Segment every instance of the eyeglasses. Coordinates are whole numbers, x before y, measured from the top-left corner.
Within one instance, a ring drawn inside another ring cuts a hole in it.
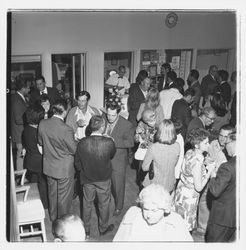
[[[225,136],[221,134],[219,134],[219,137],[227,139],[228,137],[229,136]]]

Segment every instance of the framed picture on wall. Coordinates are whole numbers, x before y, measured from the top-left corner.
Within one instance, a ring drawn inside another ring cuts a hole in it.
[[[155,77],[157,74],[157,65],[150,65],[149,68],[149,76],[151,77]]]

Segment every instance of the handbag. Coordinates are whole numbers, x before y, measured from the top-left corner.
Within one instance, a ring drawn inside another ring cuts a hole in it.
[[[152,161],[149,168],[149,178],[151,181],[154,177],[154,172],[153,161]]]
[[[137,150],[138,151],[136,151],[134,156],[136,160],[140,160],[140,161],[144,160],[145,154],[146,156],[147,148],[142,148],[139,146]]]

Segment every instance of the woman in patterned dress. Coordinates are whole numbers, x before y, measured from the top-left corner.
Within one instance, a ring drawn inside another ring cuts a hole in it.
[[[197,209],[201,190],[202,191],[209,179],[212,171],[213,171],[215,164],[208,164],[205,168],[206,161],[204,158],[203,153],[208,151],[209,143],[208,138],[209,134],[206,130],[201,128],[193,129],[188,136],[189,141],[193,147],[193,149],[188,150],[185,155],[185,159],[182,167],[181,172],[180,180],[177,187],[174,199],[174,205],[175,211],[181,215],[185,220],[187,224],[189,231],[192,231],[196,227]]]

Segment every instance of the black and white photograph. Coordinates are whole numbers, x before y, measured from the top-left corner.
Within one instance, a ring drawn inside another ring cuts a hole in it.
[[[2,76],[3,102],[2,135],[3,175],[1,181],[3,234],[0,239],[7,248],[16,243],[15,247],[44,243],[67,242],[71,248],[73,243],[83,243],[82,247],[99,247],[96,243],[106,243],[102,247],[128,247],[123,243],[135,243],[144,248],[153,247],[145,243],[158,244],[158,248],[180,246],[187,249],[220,247],[242,249],[245,242],[243,234],[245,226],[244,170],[245,114],[244,106],[245,86],[245,30],[246,13],[237,5],[233,8],[232,3],[212,6],[176,4],[172,6],[162,3],[150,5],[145,1],[131,5],[127,0],[127,6],[105,3],[105,8],[101,3],[92,7],[65,4],[62,8],[53,4],[47,5],[7,4],[1,14],[4,25],[2,43]]]

